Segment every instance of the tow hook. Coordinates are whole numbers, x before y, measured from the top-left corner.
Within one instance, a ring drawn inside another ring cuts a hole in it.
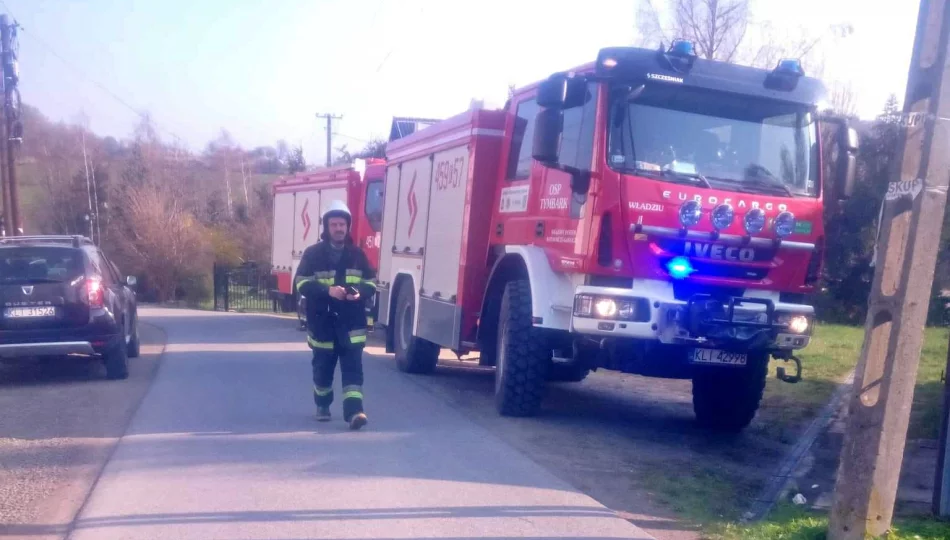
[[[793,384],[801,381],[802,367],[800,359],[795,356],[791,356],[788,358],[781,358],[782,361],[787,362],[790,360],[795,363],[795,374],[790,376],[786,374],[785,367],[778,367],[776,373],[776,378],[784,382]]]

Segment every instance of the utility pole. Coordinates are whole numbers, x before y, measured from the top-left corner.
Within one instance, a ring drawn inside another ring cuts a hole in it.
[[[327,141],[326,142],[327,146],[326,155],[326,167],[331,167],[331,156],[332,148],[331,144],[332,136],[332,120],[337,119],[342,119],[342,115],[338,115],[323,113],[317,113],[315,118],[325,118],[326,120]]]
[[[891,525],[938,249],[950,175],[950,84],[950,72],[947,68],[950,9],[946,0],[921,0],[912,59],[904,104],[901,165],[893,170],[884,205],[878,246],[879,262],[875,266],[862,351],[856,370],[828,532],[830,540],[863,540],[866,536],[879,537],[889,530]]]
[[[2,134],[4,140],[4,144],[10,205],[5,214],[9,214],[9,227],[8,234],[15,236],[21,233],[22,224],[19,211],[19,198],[15,162],[15,144],[14,123],[18,110],[14,109],[13,97],[18,81],[18,72],[17,57],[13,47],[13,40],[15,36],[16,23],[10,24],[8,15],[0,15],[0,52],[2,56],[4,107],[4,118]]]

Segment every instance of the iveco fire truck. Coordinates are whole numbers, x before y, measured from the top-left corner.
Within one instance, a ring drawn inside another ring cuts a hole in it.
[[[740,431],[753,419],[761,398],[771,358],[798,365],[793,375],[779,367],[778,376],[793,383],[802,375],[796,351],[808,345],[815,313],[807,298],[818,282],[824,249],[823,206],[848,196],[853,185],[857,137],[845,120],[823,115],[824,88],[817,79],[806,77],[798,60],[781,60],[774,69],[758,69],[697,58],[692,43],[677,39],[668,49],[610,48],[601,50],[595,62],[515,91],[503,110],[471,110],[388,145],[378,291],[379,318],[400,370],[422,373],[434,370],[441,347],[461,353],[478,350],[483,365],[495,365],[496,407],[502,415],[527,416],[538,412],[547,380],[579,381],[598,368],[656,377],[691,379],[697,420],[705,426],[728,431]],[[822,164],[821,135],[827,129],[838,153],[835,164]]]
[[[383,178],[386,161],[375,159],[366,160],[358,159],[351,164],[304,173],[276,181],[273,186],[274,199],[272,256],[273,272],[277,278],[279,300],[286,309],[296,307],[296,299],[291,284],[302,254],[307,247],[319,241],[322,214],[334,200],[343,200],[353,213],[352,237],[366,253],[374,268],[378,265],[383,196]]]

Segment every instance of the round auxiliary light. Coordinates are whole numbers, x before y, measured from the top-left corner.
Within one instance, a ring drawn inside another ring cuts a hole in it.
[[[747,233],[752,234],[760,233],[765,228],[766,222],[766,216],[764,211],[760,208],[753,208],[744,215],[744,227]]]
[[[702,209],[700,203],[694,200],[691,200],[684,203],[679,210],[679,220],[683,227],[691,227],[698,224],[702,216]]]
[[[773,227],[775,233],[780,239],[791,235],[794,230],[795,224],[795,216],[790,212],[785,211],[780,213],[774,220]]]
[[[734,219],[734,211],[731,205],[727,204],[721,204],[713,209],[711,219],[714,227],[718,230],[722,230],[728,228],[732,223]]]

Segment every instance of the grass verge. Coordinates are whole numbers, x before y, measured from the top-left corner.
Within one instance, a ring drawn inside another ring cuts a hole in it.
[[[721,523],[710,528],[703,537],[711,540],[825,540],[828,523],[827,514],[808,511],[791,505],[783,505],[775,510],[769,520],[749,525],[729,524]],[[950,537],[950,521],[941,521],[925,518],[908,517],[895,519],[891,532],[886,535],[887,540],[945,540]]]
[[[863,343],[864,328],[831,325],[820,325],[816,327],[812,343],[800,355],[803,365],[803,380],[796,384],[788,384],[777,380],[773,377],[769,379],[760,411],[761,422],[754,429],[766,430],[766,434],[776,430],[795,430],[811,420],[830,398],[838,385],[855,366]],[[939,419],[942,403],[942,383],[940,378],[946,364],[948,337],[948,328],[928,328],[925,333],[925,341],[922,349],[908,438],[913,439],[937,439],[939,430]]]
[[[667,465],[646,471],[644,480],[657,500],[670,508],[685,520],[700,526],[705,538],[720,540],[786,539],[791,540],[824,539],[828,516],[789,505],[779,507],[763,522],[745,525],[738,522],[741,514],[762,485],[766,471],[761,478],[738,475],[730,464],[684,463],[674,467]],[[787,384],[773,378],[769,379],[757,422],[750,429],[753,435],[791,443],[825,404],[856,363],[863,343],[863,328],[821,324],[816,328],[812,344],[800,355],[804,366],[803,380],[796,384]],[[946,363],[949,328],[931,328],[926,331],[915,392],[908,437],[934,439],[938,436],[943,384],[940,378]],[[921,518],[902,518],[895,521],[895,529],[888,539],[941,540],[950,539],[950,523]],[[678,474],[673,479],[664,471],[677,470]]]

